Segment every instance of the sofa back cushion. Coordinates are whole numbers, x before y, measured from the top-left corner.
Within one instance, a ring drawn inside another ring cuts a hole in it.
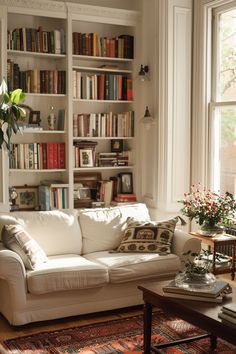
[[[80,228],[77,217],[77,213],[74,211],[64,211],[54,210],[50,211],[17,212],[6,214],[0,214],[0,235],[2,227],[6,224],[11,224],[18,223],[24,227],[24,228],[39,245],[48,256],[62,254],[74,253],[75,254],[81,254],[82,240]]]
[[[19,224],[14,224],[12,225],[4,225],[2,232],[2,241],[5,246],[18,254],[21,258],[26,268],[27,269],[31,270],[35,269],[38,265],[40,265],[48,260],[45,253],[35,240],[31,237],[29,233],[25,231],[23,227]]]
[[[145,204],[139,203],[107,208],[85,209],[78,212],[79,221],[81,228],[83,241],[82,254],[86,254],[98,251],[112,250],[118,247],[121,241],[122,236],[122,232],[126,225],[127,218],[132,217],[136,220],[150,220],[149,212]]]

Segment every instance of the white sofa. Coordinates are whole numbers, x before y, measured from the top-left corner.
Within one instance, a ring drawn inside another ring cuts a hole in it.
[[[86,209],[78,211],[18,212],[0,214],[0,232],[4,224],[19,223],[28,231],[46,253],[49,260],[33,270],[27,270],[18,254],[5,248],[0,241],[0,311],[12,325],[21,325],[31,322],[46,320],[136,305],[142,303],[142,295],[136,285],[149,283],[162,278],[173,278],[180,269],[183,252],[190,250],[198,252],[200,248],[200,241],[177,229],[174,235],[171,254],[161,256],[155,253],[113,253],[108,251],[115,249],[120,243],[122,235],[122,229],[128,216],[133,217],[137,220],[149,220],[148,210],[144,204],[138,203],[119,207],[99,209]]]

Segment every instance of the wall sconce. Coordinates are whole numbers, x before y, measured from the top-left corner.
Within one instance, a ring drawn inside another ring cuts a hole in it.
[[[143,117],[140,120],[141,123],[145,125],[146,130],[149,130],[151,126],[151,125],[155,124],[155,121],[153,117],[151,116],[148,106],[146,106],[145,112]]]
[[[142,81],[146,81],[150,79],[149,76],[149,69],[148,65],[142,65],[142,63],[139,71],[138,76],[140,80],[140,81],[144,82]]]

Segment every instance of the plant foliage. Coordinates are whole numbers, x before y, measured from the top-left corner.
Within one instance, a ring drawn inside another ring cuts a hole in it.
[[[5,145],[9,151],[10,147],[10,141],[13,133],[16,134],[19,129],[18,122],[19,119],[24,119],[26,115],[25,110],[19,105],[25,100],[25,95],[21,89],[17,89],[9,93],[5,80],[3,80],[0,86],[0,150],[5,143]]]

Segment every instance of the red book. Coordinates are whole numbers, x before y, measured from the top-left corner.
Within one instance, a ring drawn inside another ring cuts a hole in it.
[[[47,143],[42,143],[42,163],[43,163],[42,167],[43,169],[47,169]]]
[[[133,101],[131,100],[133,100],[133,91],[132,84],[132,80],[131,78],[127,78],[127,100]]]
[[[105,74],[101,74],[99,75],[98,76],[98,99],[100,100],[104,100],[105,84]]]
[[[73,32],[73,54],[78,55],[79,53],[78,38],[79,33],[77,32]]]
[[[53,169],[55,169],[59,168],[58,152],[58,147],[59,143],[52,143],[53,145]]]
[[[55,143],[46,143],[47,155],[47,169],[51,169],[55,168],[53,166],[54,161],[53,163],[54,160],[52,159],[54,158],[53,155],[53,144]]]
[[[122,100],[122,75],[118,75],[118,100]]]
[[[63,169],[64,169],[66,164],[65,163],[65,143],[61,142],[63,143],[58,143],[58,168]]]

